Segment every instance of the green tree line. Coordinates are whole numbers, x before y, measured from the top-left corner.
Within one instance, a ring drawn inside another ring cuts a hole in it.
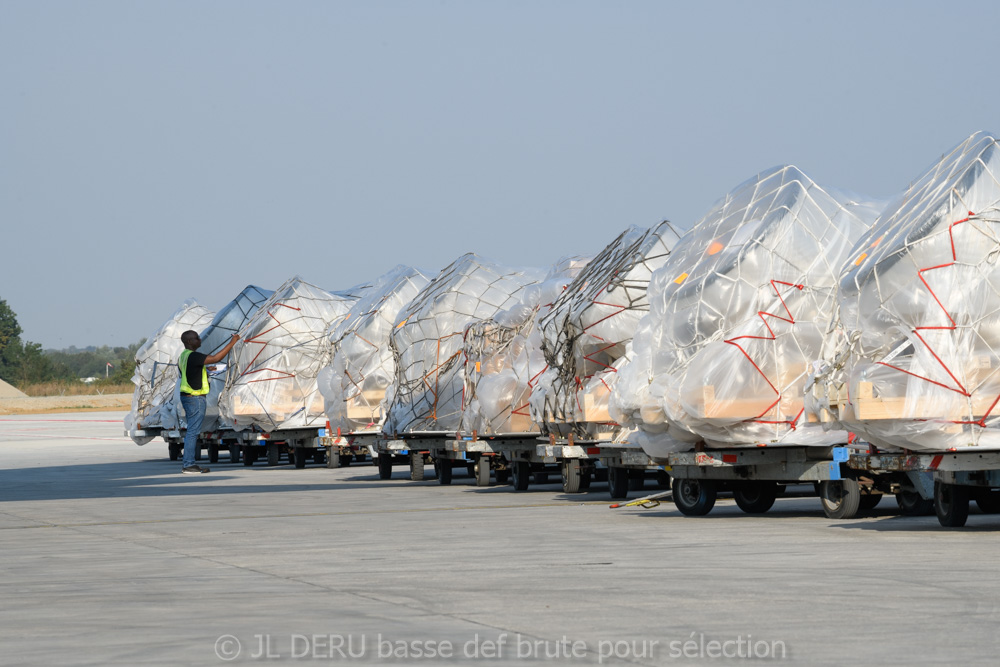
[[[135,353],[145,341],[140,341],[126,347],[113,347],[105,346],[80,349],[73,347],[62,350],[43,350],[40,344],[21,340],[22,330],[13,311],[4,300],[0,298],[0,378],[20,388],[35,383],[96,377],[102,382],[117,384],[130,382],[135,369]],[[110,371],[105,381],[105,370]],[[112,368],[107,368],[108,363],[112,364]]]

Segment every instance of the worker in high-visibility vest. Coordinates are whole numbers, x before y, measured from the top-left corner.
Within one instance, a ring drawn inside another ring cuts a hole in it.
[[[215,354],[207,355],[197,352],[202,343],[197,331],[187,330],[180,336],[185,348],[178,360],[178,367],[180,371],[180,386],[181,402],[184,409],[187,425],[184,441],[182,474],[195,474],[208,473],[209,469],[195,464],[195,452],[207,406],[206,396],[209,392],[209,384],[206,366],[214,364],[224,359],[239,339],[235,333],[229,343]]]

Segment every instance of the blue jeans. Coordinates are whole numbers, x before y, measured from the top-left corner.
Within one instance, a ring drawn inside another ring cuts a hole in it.
[[[207,401],[205,396],[187,396],[181,395],[181,402],[185,412],[187,425],[186,433],[184,439],[183,458],[182,467],[187,467],[195,464],[195,452],[203,421],[206,413]]]

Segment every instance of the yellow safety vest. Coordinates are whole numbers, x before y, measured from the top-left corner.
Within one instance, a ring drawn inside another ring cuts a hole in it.
[[[179,358],[178,365],[181,375],[181,380],[180,391],[184,393],[196,396],[207,395],[210,391],[207,373],[204,365],[202,369],[202,388],[197,390],[193,389],[188,383],[186,370],[187,362],[192,351],[185,349],[181,354]]]

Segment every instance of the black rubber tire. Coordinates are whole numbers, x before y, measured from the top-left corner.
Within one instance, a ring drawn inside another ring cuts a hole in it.
[[[973,496],[978,507],[983,514],[996,514],[1000,513],[1000,490],[996,490],[985,488],[975,489]]]
[[[629,486],[628,481],[628,469],[619,467],[613,467],[608,469],[608,478],[609,494],[612,499],[624,499],[628,497]]]
[[[747,514],[764,514],[774,505],[777,493],[777,484],[769,481],[754,481],[741,484],[733,488],[733,495],[737,505]]]
[[[880,503],[884,494],[874,493],[862,494],[859,504],[859,509],[862,511],[871,511]]]
[[[510,481],[511,474],[510,470],[505,468],[506,469],[499,469],[495,471],[496,483],[499,485],[507,485]]]
[[[581,465],[579,459],[570,459],[563,462],[561,469],[562,484],[563,492],[569,494],[579,493],[581,489]]]
[[[243,463],[244,467],[249,467],[253,465],[256,460],[257,456],[256,452],[252,446],[246,446],[246,445],[242,447],[243,451],[242,453]]]
[[[513,461],[510,466],[511,470],[512,482],[513,490],[517,492],[525,491],[528,489],[530,481],[530,464],[526,461]]]
[[[895,498],[901,514],[905,516],[929,516],[934,514],[935,512],[933,499],[923,499],[918,492],[914,491],[903,490],[896,494]]]
[[[970,488],[966,486],[956,485],[935,481],[934,494],[934,506],[940,525],[944,527],[963,527],[967,521],[969,510]]]
[[[581,476],[580,487],[581,491],[586,491],[590,489],[591,484],[593,477],[591,469],[581,470]]]
[[[266,445],[267,459],[267,465],[272,467],[279,465],[281,452],[280,451],[280,446],[276,443],[269,443]]]
[[[325,448],[318,448],[313,451],[312,459],[314,463],[318,465],[325,465],[326,453]]]
[[[305,468],[307,459],[309,457],[309,453],[304,447],[291,448],[294,462],[294,467],[297,469],[301,469]]]
[[[241,459],[240,447],[236,445],[230,443],[229,448],[230,462],[234,464],[239,463]]]
[[[341,454],[340,457],[340,464],[339,462],[340,467],[348,467],[351,463],[353,459],[353,455],[349,454]]]
[[[686,516],[703,516],[708,514],[714,506],[717,496],[717,484],[712,480],[674,479],[672,485],[672,495],[674,503],[680,512]]]
[[[470,462],[466,464],[466,469],[468,476],[474,479],[476,478],[476,468],[474,462]]]
[[[179,460],[182,449],[182,445],[178,443],[168,443],[168,455],[170,461],[174,461]]]
[[[629,470],[628,485],[630,491],[642,491],[645,486],[644,472],[641,470]]]
[[[488,487],[490,484],[490,461],[489,457],[481,456],[474,462],[474,476],[477,487]]]
[[[819,485],[819,495],[824,512],[829,519],[850,519],[856,517],[860,504],[860,488],[856,480],[848,478],[847,479],[822,481]]]
[[[410,477],[411,481],[423,481],[425,478],[425,468],[423,454],[416,452],[410,452]]]
[[[656,470],[655,477],[657,488],[661,490],[669,490],[671,487],[671,478],[668,472],[664,470]]]
[[[548,477],[549,477],[548,473],[544,472],[537,472],[532,474],[533,481],[536,485],[540,485],[547,484],[549,480]]]
[[[391,478],[392,472],[392,460],[390,455],[386,453],[377,456],[377,462],[379,474],[379,478],[382,480],[387,480]]]
[[[219,447],[217,443],[211,443],[207,445],[208,457],[208,461],[213,464],[218,463],[219,455]]]
[[[434,458],[434,466],[438,481],[440,485],[451,485],[453,478],[453,469],[450,460]]]

